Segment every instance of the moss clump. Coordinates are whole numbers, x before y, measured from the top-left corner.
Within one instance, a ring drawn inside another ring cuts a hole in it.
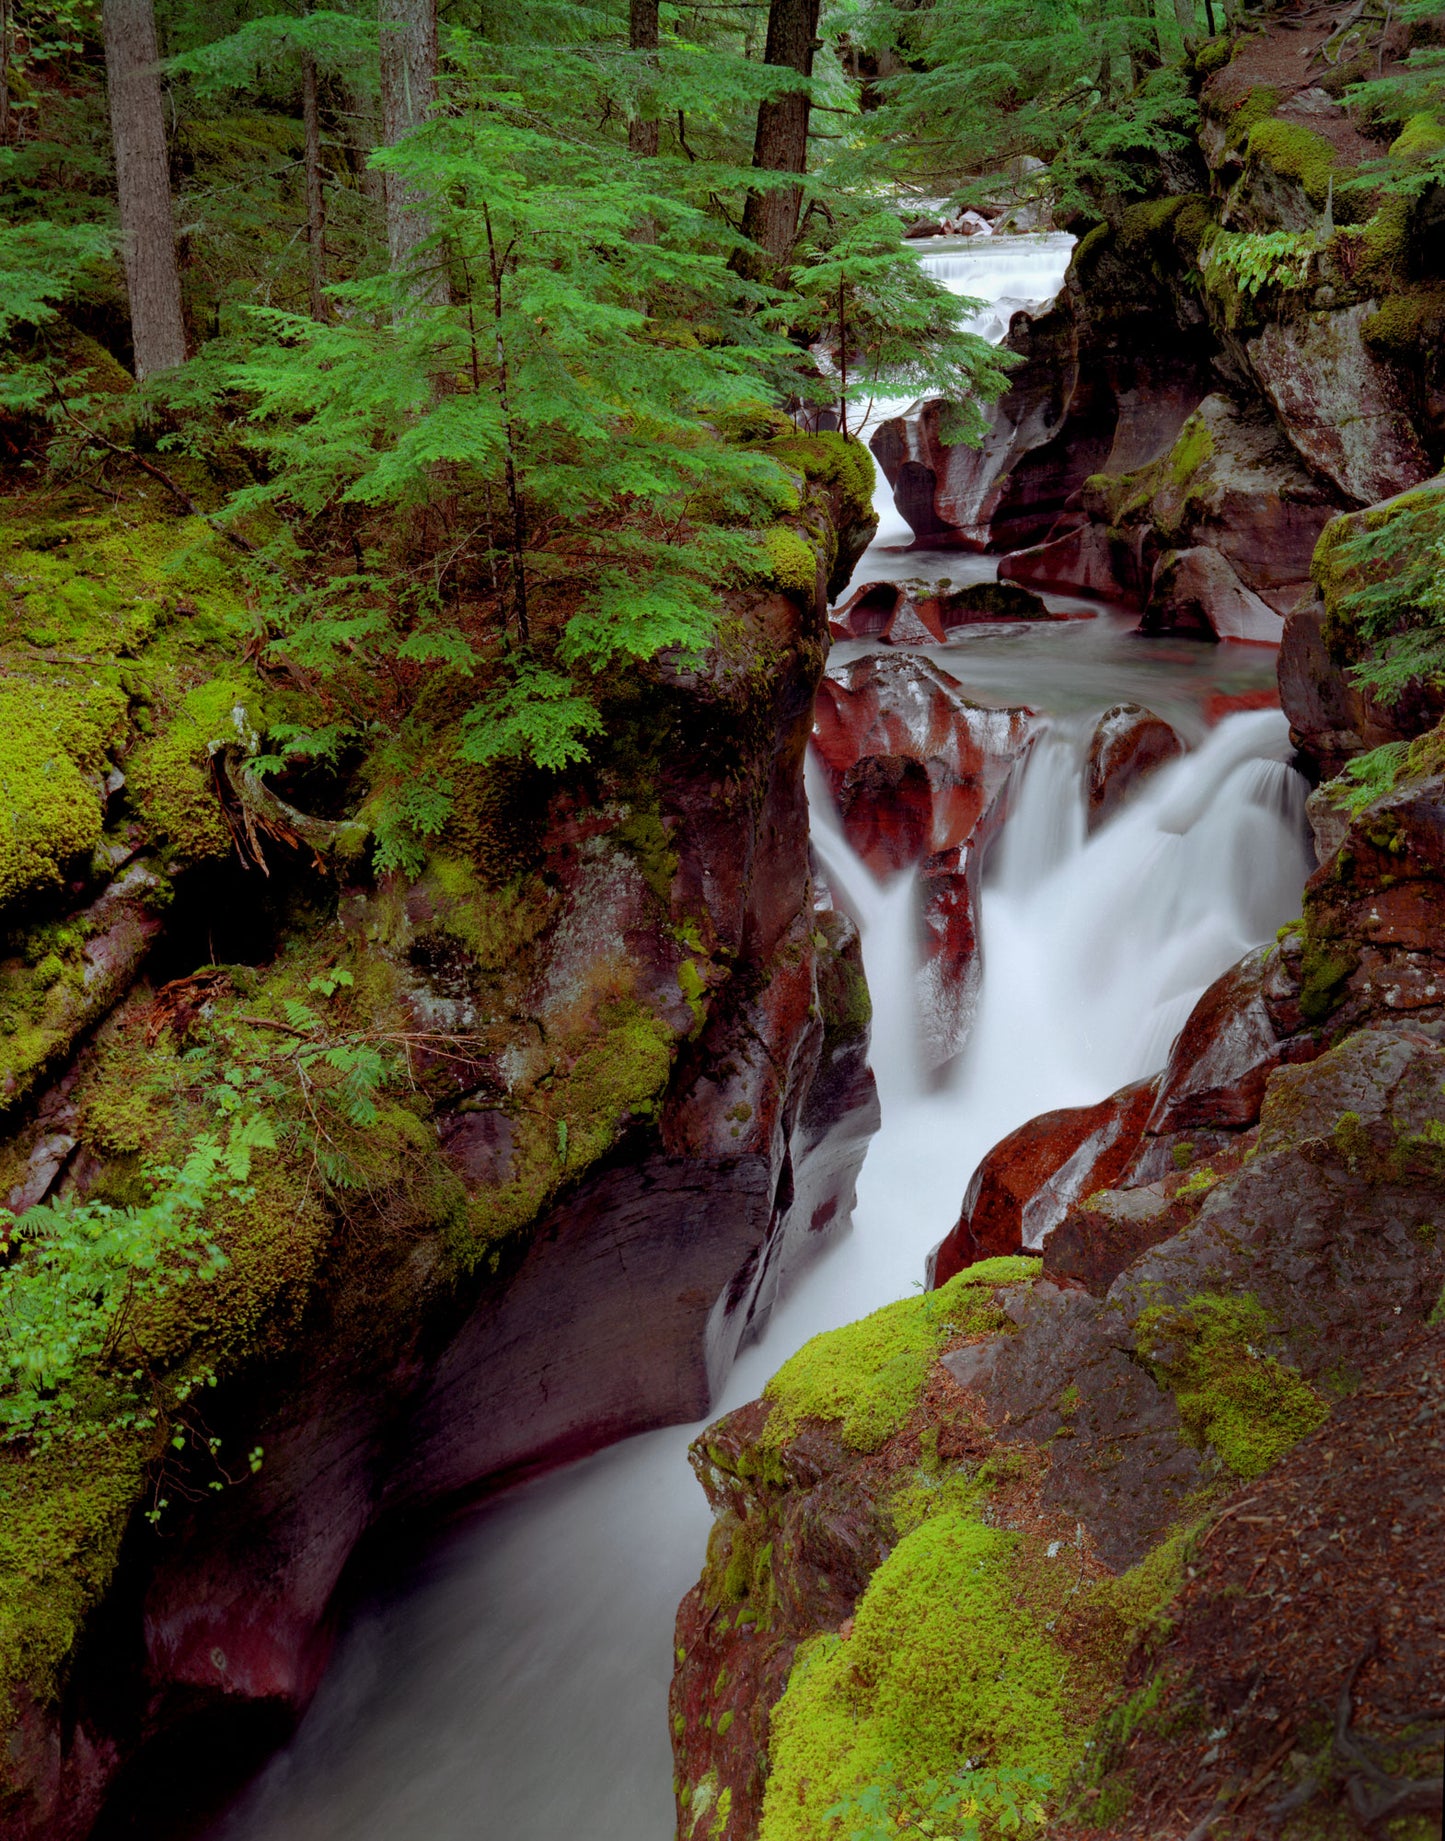
[[[1283,99],[1282,92],[1273,86],[1261,85],[1251,88],[1231,114],[1225,143],[1233,151],[1238,151],[1246,146],[1254,127],[1271,119]]]
[[[1433,113],[1427,111],[1415,114],[1406,121],[1401,132],[1390,146],[1389,155],[1391,159],[1412,165],[1424,161],[1445,150],[1445,124]]]
[[[1315,209],[1324,210],[1330,196],[1330,183],[1336,169],[1335,150],[1327,140],[1299,124],[1271,118],[1255,120],[1248,133],[1247,156],[1250,165],[1268,167],[1280,175],[1297,183]],[[1344,214],[1340,201],[1336,201],[1337,216]]]
[[[814,593],[818,580],[818,556],[812,547],[791,526],[776,524],[762,534],[766,560],[764,575],[787,592]]]
[[[938,1291],[888,1304],[860,1321],[812,1339],[770,1380],[764,1395],[774,1405],[760,1441],[776,1448],[792,1435],[805,1418],[831,1421],[847,1444],[864,1453],[875,1450],[910,1417],[936,1355],[956,1336],[1004,1331],[1013,1325],[991,1295],[996,1286],[1033,1280],[1042,1265],[1037,1258],[1016,1256],[985,1260],[957,1275]]]
[[[1153,1305],[1142,1313],[1136,1325],[1136,1344],[1160,1381],[1174,1392],[1186,1433],[1200,1448],[1212,1447],[1229,1468],[1246,1479],[1261,1475],[1328,1416],[1328,1405],[1297,1371],[1260,1352],[1255,1345],[1275,1332],[1275,1326],[1256,1297],[1247,1293],[1239,1296],[1203,1293],[1181,1306]]]
[[[263,693],[257,679],[238,673],[208,680],[183,693],[175,714],[156,738],[137,749],[129,769],[130,792],[153,834],[167,843],[174,859],[184,866],[227,855],[232,843],[212,787],[209,766],[211,744],[244,743],[264,728]]]
[[[841,529],[851,523],[864,522],[871,518],[875,476],[872,456],[859,440],[836,433],[827,432],[812,436],[797,435],[768,443],[762,451],[816,484],[833,489],[841,496],[835,520]]]
[[[824,1636],[801,1650],[771,1724],[770,1769],[759,1841],[820,1841],[849,1832],[843,1818],[828,1813],[839,1800],[876,1783],[949,1779],[970,1755],[994,1768],[1032,1770],[1057,1785],[1066,1778],[1081,1749],[1088,1694],[1080,1694],[1082,1672],[1044,1627],[1072,1583],[1067,1568],[1022,1568],[1023,1537],[956,1514],[931,1517],[905,1537],[873,1576],[857,1609],[852,1637]]]
[[[1366,342],[1383,356],[1399,361],[1412,361],[1445,345],[1445,283],[1423,285],[1388,295],[1377,310],[1365,320],[1362,330]]]
[[[1301,986],[1298,1002],[1305,1022],[1316,1025],[1324,1022],[1339,1005],[1347,982],[1359,965],[1358,951],[1347,941],[1329,937],[1307,927],[1300,963]]]
[[[73,860],[92,851],[100,839],[104,814],[97,775],[126,708],[120,693],[100,685],[87,685],[83,691],[8,679],[0,682],[0,904],[61,881]]]
[[[633,855],[646,883],[666,911],[670,908],[672,887],[678,871],[679,857],[666,828],[657,812],[641,811],[635,813],[618,827],[615,834],[617,841]]]
[[[1189,60],[1190,67],[1198,77],[1208,77],[1225,68],[1232,60],[1237,42],[1227,34],[1206,41],[1194,52]]]

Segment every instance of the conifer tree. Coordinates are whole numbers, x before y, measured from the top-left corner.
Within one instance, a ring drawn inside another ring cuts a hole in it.
[[[141,381],[182,364],[187,352],[175,242],[157,40],[152,0],[105,0],[103,17],[109,109],[136,375]]]

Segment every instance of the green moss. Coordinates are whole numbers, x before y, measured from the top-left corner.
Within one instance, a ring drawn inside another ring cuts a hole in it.
[[[9,678],[0,680],[0,904],[60,882],[75,859],[91,852],[100,840],[104,811],[97,777],[125,710],[121,694],[96,684],[79,691]]]
[[[615,832],[616,839],[634,855],[648,885],[665,910],[670,909],[672,886],[678,871],[679,857],[666,828],[656,812],[640,811],[628,818]]]
[[[1188,1199],[1201,1198],[1217,1185],[1220,1179],[1210,1166],[1203,1165],[1186,1179],[1176,1191],[1176,1199]]]
[[[1311,204],[1323,211],[1330,197],[1330,182],[1336,171],[1335,151],[1329,141],[1302,125],[1271,118],[1255,120],[1248,133],[1247,156],[1251,164],[1267,166],[1300,186]],[[1337,212],[1343,214],[1343,205],[1337,200]]]
[[[65,1446],[53,1446],[22,1456],[11,1448],[0,1452],[0,1723],[22,1694],[44,1708],[56,1701],[87,1614],[111,1582],[125,1529],[140,1498],[151,1453],[146,1433],[119,1430],[87,1441],[82,1458]],[[0,1793],[5,1781],[5,1751],[0,1747]]]
[[[766,557],[766,577],[788,592],[810,593],[816,590],[818,578],[818,556],[814,549],[790,526],[778,524],[763,532],[763,544]]]
[[[1445,1323],[1445,1286],[1442,1286],[1441,1292],[1426,1319],[1427,1325],[1431,1327],[1438,1327]]]
[[[1186,420],[1166,460],[1169,477],[1179,491],[1185,492],[1202,467],[1213,458],[1215,450],[1212,432],[1207,422],[1197,411]]]
[[[479,970],[486,972],[500,972],[518,964],[551,920],[555,905],[551,891],[540,875],[524,873],[495,888],[485,885],[471,864],[445,856],[432,857],[417,887],[419,898],[434,900],[438,927],[465,947]]]
[[[1030,1769],[1060,1784],[1078,1756],[1083,1738],[1079,1668],[1045,1630],[1050,1593],[1025,1604],[1020,1536],[946,1513],[926,1521],[903,1539],[870,1579],[847,1640],[827,1635],[800,1652],[770,1727],[770,1766],[759,1841],[821,1841],[847,1833],[842,1819],[825,1813],[842,1798],[883,1780],[913,1783],[952,1777],[966,1757],[977,1756],[994,1768]],[[1053,1567],[1049,1583],[1060,1600],[1070,1584],[1065,1568]]]
[[[1226,143],[1230,150],[1237,151],[1245,147],[1254,128],[1271,119],[1283,99],[1282,92],[1273,86],[1261,85],[1252,87],[1230,115]]]
[[[1002,1331],[1012,1324],[991,1296],[996,1286],[1033,1280],[1040,1268],[1038,1259],[1019,1256],[987,1260],[966,1269],[937,1291],[891,1303],[858,1322],[812,1339],[771,1379],[764,1394],[774,1404],[762,1440],[775,1447],[786,1441],[806,1417],[833,1422],[845,1441],[859,1451],[874,1451],[910,1417],[936,1355],[956,1336]]]
[[[1299,1005],[1304,1021],[1313,1024],[1323,1023],[1338,1006],[1347,983],[1359,964],[1359,953],[1347,942],[1323,936],[1307,925],[1300,962],[1300,986]]]
[[[1392,159],[1411,164],[1427,160],[1445,149],[1445,124],[1433,113],[1427,111],[1415,114],[1406,121],[1401,132],[1390,146],[1389,154]]]
[[[1195,51],[1189,61],[1194,72],[1201,77],[1207,77],[1226,67],[1232,59],[1237,44],[1231,35],[1225,34],[1207,41]]]
[[[167,843],[175,860],[182,866],[228,855],[232,843],[211,782],[210,745],[243,742],[265,729],[264,694],[257,678],[239,672],[205,681],[182,693],[177,708],[158,736],[137,748],[128,768],[131,795],[152,833]]]
[[[795,435],[770,442],[761,450],[815,483],[834,490],[841,498],[836,512],[840,529],[851,523],[865,523],[872,515],[872,501],[875,484],[875,469],[870,453],[860,440],[837,433],[826,432],[812,436]]]
[[[1255,1348],[1276,1328],[1254,1295],[1201,1294],[1180,1306],[1151,1306],[1142,1313],[1136,1326],[1136,1344],[1160,1381],[1174,1392],[1186,1433],[1200,1448],[1212,1447],[1230,1469],[1246,1479],[1260,1475],[1328,1416],[1328,1405],[1296,1371]]]
[[[1395,361],[1415,361],[1445,344],[1445,283],[1432,283],[1388,294],[1377,310],[1365,319],[1362,330],[1365,340],[1374,350]]]

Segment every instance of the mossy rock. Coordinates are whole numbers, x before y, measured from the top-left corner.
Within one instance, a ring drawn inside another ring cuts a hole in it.
[[[182,692],[173,711],[157,736],[137,747],[127,767],[131,797],[153,836],[167,844],[172,859],[180,868],[228,856],[233,844],[212,784],[210,761],[215,747],[232,743],[251,749],[265,726],[265,694],[256,676],[238,670],[226,676],[209,679]]]
[[[0,678],[0,904],[8,904],[37,891],[60,884],[77,860],[88,856],[100,841],[105,809],[100,780],[125,714],[125,699],[119,692],[98,684],[70,687]]]
[[[1012,1323],[993,1297],[996,1286],[1032,1281],[1041,1267],[1037,1258],[1016,1256],[985,1260],[961,1272],[939,1290],[888,1304],[864,1319],[812,1339],[777,1372],[763,1392],[773,1405],[761,1441],[772,1449],[781,1446],[807,1418],[829,1421],[847,1444],[862,1453],[877,1450],[911,1415],[937,1354],[955,1337],[1008,1330]]]

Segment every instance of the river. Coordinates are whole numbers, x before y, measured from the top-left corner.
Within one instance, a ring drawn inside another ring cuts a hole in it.
[[[810,1336],[906,1294],[920,1281],[927,1252],[952,1225],[971,1171],[994,1142],[1038,1111],[1096,1099],[1157,1067],[1199,991],[1295,912],[1308,866],[1302,800],[1281,715],[1255,710],[1208,725],[1209,699],[1271,684],[1272,650],[1135,638],[1132,617],[1088,603],[1093,618],[1038,627],[965,629],[931,655],[983,702],[1028,704],[1046,719],[1015,785],[1010,817],[989,859],[980,914],[984,980],[971,1040],[942,1085],[922,1079],[917,1050],[914,889],[907,875],[877,886],[843,840],[824,791],[812,785],[814,843],[835,893],[858,918],[875,1013],[873,1057],[884,1121],[862,1169],[852,1233],[795,1281],[759,1342],[743,1351],[716,1410],[742,1404]],[[666,1706],[675,1606],[700,1571],[710,1514],[685,1460],[694,1425],[645,1435],[489,1502],[449,1526],[401,1579],[354,1614],[315,1702],[296,1735],[207,1834],[215,1841],[665,1841],[674,1825]],[[1085,837],[1081,760],[1091,718],[1121,699],[1143,701],[1175,724],[1191,751],[1156,775],[1107,827]],[[940,240],[921,257],[953,290],[986,300],[977,329],[999,339],[1014,304],[1047,301],[1062,280],[1067,237]],[[908,534],[880,483],[880,531],[854,580],[916,575],[974,580],[994,572],[988,559],[906,549]]]

